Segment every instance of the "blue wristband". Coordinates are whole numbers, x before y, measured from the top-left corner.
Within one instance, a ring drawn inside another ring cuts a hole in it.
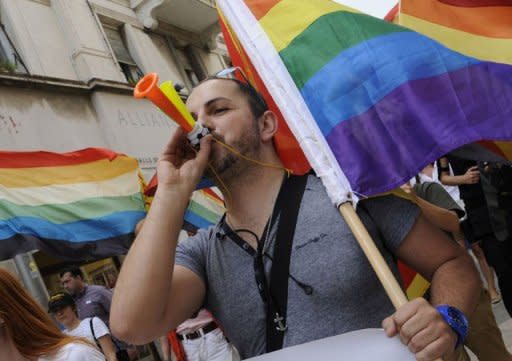
[[[445,321],[452,329],[457,335],[457,342],[455,348],[456,348],[463,344],[467,336],[468,330],[468,322],[466,316],[461,311],[456,308],[452,306],[446,305],[439,305],[435,307]]]

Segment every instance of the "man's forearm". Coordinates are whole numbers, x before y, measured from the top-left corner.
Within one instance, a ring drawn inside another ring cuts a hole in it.
[[[472,260],[466,252],[459,256],[446,262],[437,269],[432,278],[431,295],[431,301],[433,305],[444,304],[448,304],[461,310],[469,318],[476,308],[478,301],[479,295],[482,285],[476,269]]]
[[[155,195],[151,208],[145,220],[144,225],[133,243],[121,269],[114,293],[110,320],[113,332],[121,337],[130,330],[137,329],[142,332],[147,329],[155,330],[163,321],[170,291],[177,240],[183,221],[183,217],[190,195],[158,189]],[[149,310],[152,312],[142,312],[142,310]],[[168,331],[163,329],[161,333]]]

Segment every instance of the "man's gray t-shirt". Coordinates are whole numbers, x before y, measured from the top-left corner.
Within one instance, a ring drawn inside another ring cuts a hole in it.
[[[290,259],[290,276],[288,280],[287,330],[284,339],[283,348],[294,345],[363,328],[380,327],[382,320],[393,312],[393,307],[360,247],[337,209],[332,204],[320,180],[314,176],[309,176],[299,212]],[[221,324],[227,336],[238,349],[243,359],[265,353],[266,317],[265,306],[258,291],[255,278],[253,257],[233,240],[234,235],[218,224],[177,245],[176,264],[189,268],[203,279],[206,285],[206,297],[203,304]],[[391,253],[397,249],[410,230],[419,214],[418,208],[410,202],[391,196],[385,196],[362,201],[358,207],[358,213],[393,272],[398,277],[397,266]],[[269,232],[264,251],[272,256],[275,242],[276,225]],[[291,277],[314,288],[309,296]],[[268,280],[272,262],[268,257],[263,257]]]
[[[74,298],[77,306],[78,316],[80,319],[96,317],[100,318],[104,323],[108,325],[109,319],[110,309],[112,298],[112,291],[102,286],[85,284],[82,292]]]

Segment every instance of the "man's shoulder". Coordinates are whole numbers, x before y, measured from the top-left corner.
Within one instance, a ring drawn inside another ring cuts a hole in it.
[[[88,285],[88,290],[96,290],[94,291],[101,290],[107,290],[109,289],[105,287],[106,286],[91,284],[93,285]]]
[[[184,242],[188,242],[207,241],[214,239],[214,233],[217,228],[221,226],[223,220],[223,216],[216,224],[211,225],[206,228],[202,228],[197,231],[197,233],[187,238]]]
[[[197,233],[179,242],[177,246],[177,252],[179,253],[183,252],[187,253],[192,252],[197,255],[200,254],[206,254],[209,248],[213,247],[215,243],[218,238],[218,229],[220,229],[220,219],[219,222],[206,228],[202,228],[197,231]]]
[[[97,294],[102,293],[100,294],[107,293],[112,293],[112,291],[104,286],[98,285],[88,285],[87,289],[86,290],[85,295]]]

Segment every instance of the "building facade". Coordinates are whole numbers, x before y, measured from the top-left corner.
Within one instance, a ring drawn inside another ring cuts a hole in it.
[[[204,77],[225,67],[227,61],[226,51],[218,40],[220,31],[214,1],[204,0],[0,0],[0,143],[2,149],[17,150],[45,150],[63,152],[89,147],[105,147],[138,158],[145,177],[151,176],[154,169],[155,159],[174,126],[165,115],[147,101],[135,100],[132,95],[133,86],[144,73],[156,71],[162,81],[169,80],[182,85],[185,93]]]

